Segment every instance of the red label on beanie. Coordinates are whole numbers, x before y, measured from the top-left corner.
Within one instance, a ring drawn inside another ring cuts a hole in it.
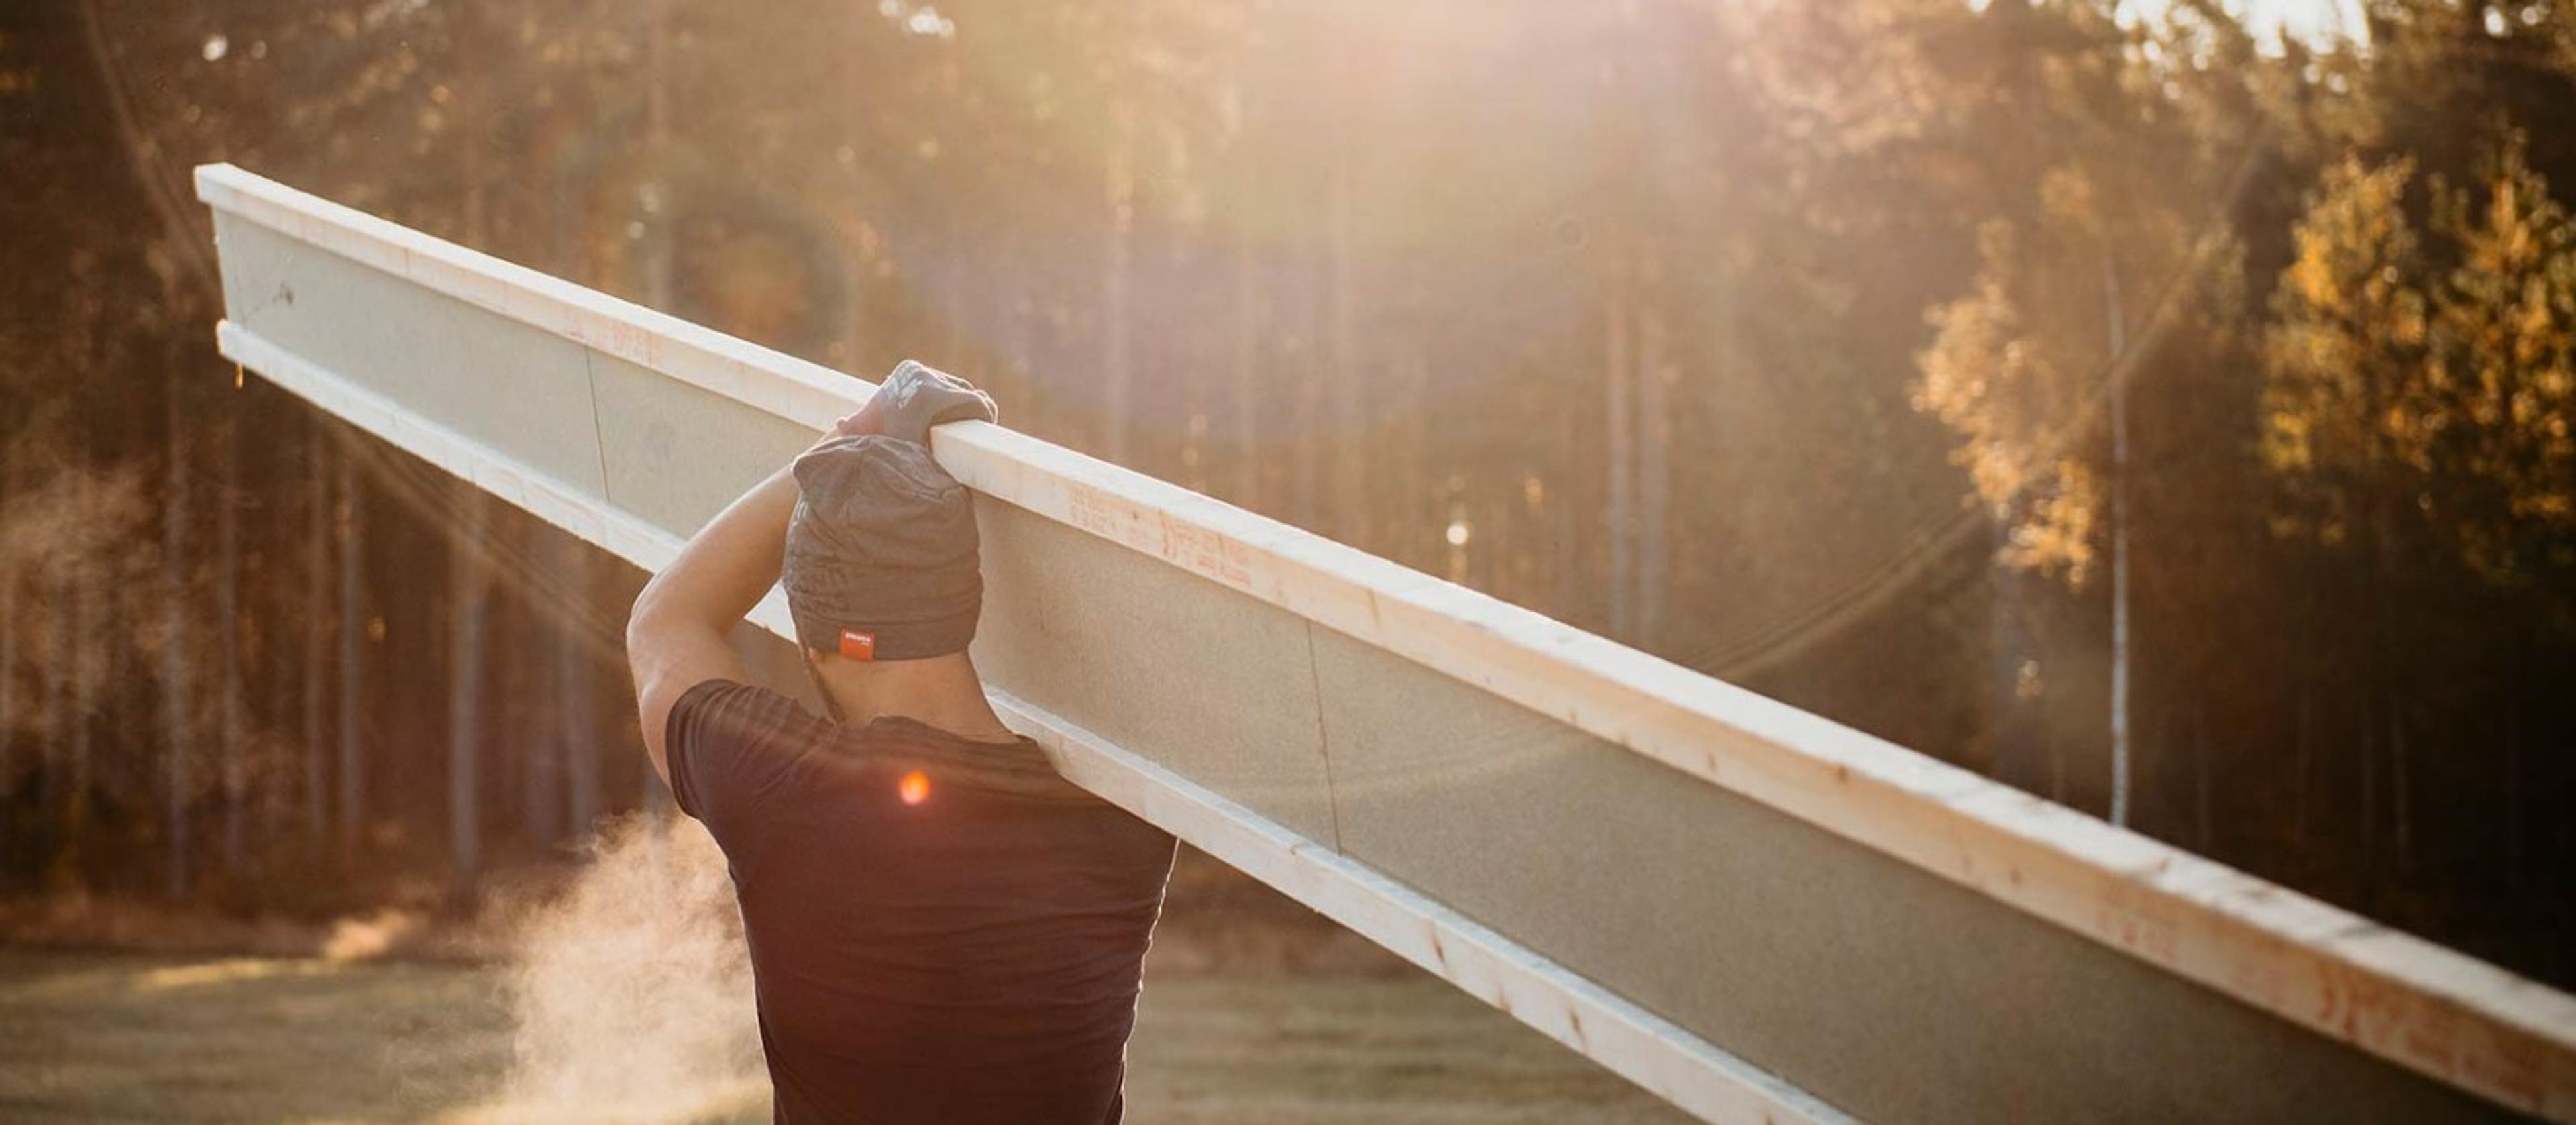
[[[838,650],[841,657],[861,661],[874,661],[875,637],[873,633],[849,629],[843,629],[840,634]]]

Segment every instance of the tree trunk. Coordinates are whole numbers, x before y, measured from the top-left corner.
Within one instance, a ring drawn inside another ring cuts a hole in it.
[[[2376,887],[2378,823],[2379,819],[2376,768],[2377,750],[2375,744],[2378,721],[2372,698],[2365,695],[2360,719],[2359,786],[2360,791],[2359,860],[2361,892],[2365,905],[2370,904]]]
[[[317,420],[312,429],[309,451],[310,464],[307,586],[308,600],[301,702],[303,785],[306,842],[309,848],[319,848],[328,833],[324,741],[330,638],[328,622],[332,584],[329,580],[333,501],[322,421]]]
[[[1102,400],[1103,436],[1099,447],[1105,460],[1125,466],[1128,459],[1132,379],[1130,290],[1135,220],[1135,178],[1133,168],[1137,121],[1134,109],[1122,104],[1114,109],[1113,137],[1104,170],[1104,198],[1108,213],[1101,282]]]
[[[1032,434],[1046,433],[1044,385],[1033,376],[1036,369],[1031,318],[1033,284],[1027,270],[1008,274],[1009,283],[996,283],[994,297],[998,313],[995,320],[1001,331],[1001,362],[1015,385],[1020,388],[1018,412],[1014,416],[1013,427]]]
[[[1257,415],[1260,394],[1257,359],[1258,322],[1257,245],[1247,217],[1236,233],[1234,264],[1232,379],[1234,481],[1231,501],[1248,509],[1259,509],[1259,447]]]
[[[81,787],[83,794],[99,794],[100,800],[84,795],[84,825],[97,818],[102,833],[122,837],[127,829],[125,806],[133,774],[126,767],[141,740],[134,738],[130,721],[134,679],[131,663],[139,615],[132,585],[113,569],[98,575],[98,616],[94,619],[95,685],[91,697],[96,729],[91,733],[90,774]],[[116,873],[121,876],[129,861],[119,855]]]
[[[222,857],[228,871],[239,871],[243,860],[248,793],[248,774],[242,735],[243,678],[240,660],[239,565],[239,412],[237,403],[221,427],[216,598],[218,659],[221,690],[219,744],[223,798]]]
[[[647,63],[646,154],[648,172],[644,246],[646,303],[656,310],[674,313],[674,251],[670,230],[673,205],[669,155],[668,71],[670,59],[669,30],[669,0],[648,0]]]
[[[524,734],[507,740],[520,756],[520,819],[527,841],[541,849],[549,848],[560,838],[564,813],[564,764],[571,739],[559,698],[555,707],[543,707],[544,696],[533,690],[507,691],[503,697],[514,704],[503,729]],[[506,670],[514,666],[533,674],[544,638],[563,636],[572,626],[559,616],[550,630],[530,613],[511,614],[506,620],[524,623],[497,647],[505,660],[505,682],[516,682],[520,676]],[[538,715],[552,713],[556,721],[550,725],[531,715],[522,723],[517,717],[526,714],[535,703]],[[586,604],[580,592],[565,595],[567,604]],[[552,554],[559,560],[563,552],[561,543]],[[570,536],[552,535],[556,539],[571,543]],[[566,572],[556,569],[558,580]]]
[[[2316,583],[2303,583],[2296,655],[2298,666],[2298,698],[2295,793],[2296,828],[2300,850],[2304,853],[2313,845],[2317,812],[2315,799],[2316,777],[2321,765],[2316,749],[2315,710],[2317,691],[2316,641],[2318,596]]]
[[[578,839],[587,837],[600,811],[599,740],[586,639],[577,623],[562,629],[555,654],[562,741],[560,759],[566,767],[567,809],[572,834]],[[589,559],[584,545],[567,537],[563,537],[561,565],[573,588],[587,594],[591,591]]]
[[[111,752],[118,771],[114,784],[124,807],[137,790],[148,794],[151,768],[140,763],[145,748],[151,744],[148,709],[136,704],[144,695],[145,668],[139,638],[147,632],[148,597],[131,573],[120,573],[113,581],[110,663],[105,683],[113,686],[114,696],[106,705],[114,708]],[[148,821],[148,797],[140,810]],[[120,807],[126,817],[133,813]]]
[[[2210,758],[2204,707],[2195,705],[2192,731],[2196,781],[2196,836],[2199,853],[2206,856],[2213,852],[2213,796]]]
[[[62,855],[68,843],[69,805],[66,764],[76,722],[74,690],[78,628],[75,590],[66,567],[58,567],[50,580],[46,615],[49,646],[46,737],[43,749],[40,798],[45,834],[38,857],[47,866]]]
[[[451,551],[452,627],[449,656],[448,787],[450,857],[456,904],[469,903],[479,874],[481,816],[479,802],[481,692],[485,621],[485,589],[478,551],[486,533],[483,494],[469,482],[459,482],[459,528]]]
[[[1615,229],[1605,240],[1611,271],[1605,306],[1605,402],[1608,497],[1604,526],[1609,547],[1608,632],[1612,639],[1625,642],[1634,636],[1631,596],[1633,591],[1634,474],[1633,367],[1631,340],[1632,301],[1630,265],[1623,235]]]
[[[2504,872],[2507,887],[2522,888],[2522,702],[2522,645],[2514,646],[2514,674],[2507,690],[2504,708]],[[8,731],[8,723],[0,723],[0,731]]]
[[[249,851],[254,870],[265,872],[279,854],[280,842],[292,835],[297,803],[296,783],[301,779],[301,762],[289,749],[298,688],[302,684],[293,632],[285,627],[296,592],[280,577],[291,572],[277,559],[263,552],[263,563],[250,588],[270,591],[264,607],[254,606],[248,615],[253,639],[250,649],[256,658],[249,669],[248,684],[265,687],[266,707],[252,709],[248,727],[258,735],[248,741],[252,793],[259,813]],[[290,538],[275,529],[276,520],[264,520],[270,527],[254,527],[254,541],[286,544]]]
[[[2314,686],[2304,666],[2300,677],[2296,724],[2295,805],[2294,832],[2303,851],[2311,839],[2313,808],[2311,779],[2314,773]]]
[[[2129,435],[2126,406],[2127,392],[2119,376],[2119,359],[2125,350],[2125,323],[2115,262],[2106,254],[2104,261],[2106,303],[2109,310],[2109,343],[2113,372],[2108,390],[2112,449],[2112,639],[2109,731],[2112,764],[2110,819],[2115,826],[2126,826],[2129,820],[2131,767],[2130,698],[2131,681],[2130,544],[2129,503]]]
[[[1231,356],[1232,417],[1234,473],[1231,501],[1248,509],[1259,510],[1258,368],[1260,328],[1259,249],[1253,218],[1258,208],[1241,202],[1234,210],[1232,351]],[[1243,105],[1241,129],[1236,138],[1234,155],[1240,184],[1255,184],[1253,131],[1254,111],[1237,78],[1233,86]]]
[[[136,704],[144,693],[141,684],[147,674],[138,638],[145,633],[148,599],[140,584],[121,574],[114,585],[111,662],[107,683],[115,686],[112,755],[118,768],[115,783],[121,793],[150,792],[151,768],[140,764],[145,747],[151,744],[148,709]],[[149,818],[149,800],[145,797],[139,810]],[[119,801],[121,814],[125,811],[126,801]]]
[[[1290,522],[1309,530],[1319,529],[1319,478],[1321,457],[1322,384],[1314,341],[1317,336],[1320,276],[1310,259],[1300,256],[1295,262],[1296,298],[1294,349],[1285,368],[1294,386],[1290,476]]]
[[[2020,573],[2002,560],[2011,540],[2008,522],[1998,519],[1988,521],[1989,550],[1987,557],[1989,676],[1993,773],[2000,779],[2024,785],[2061,804],[2065,801],[2063,740],[2050,739],[2032,748],[2021,723],[2023,707],[2023,673],[2028,645],[2023,630],[2020,593],[2024,582]],[[2033,771],[2017,782],[2015,776],[2025,765]]]
[[[1672,433],[1671,372],[1669,359],[1663,264],[1658,250],[1646,247],[1642,263],[1644,294],[1638,308],[1637,418],[1641,429],[1637,491],[1638,531],[1632,644],[1645,648],[1655,646],[1666,597],[1668,554],[1667,531]]]
[[[983,375],[967,369],[970,357],[967,350],[975,344],[968,317],[967,295],[971,288],[969,269],[973,255],[960,253],[948,256],[932,265],[937,275],[940,336],[937,342],[940,350],[936,366],[976,381],[987,381]],[[966,245],[966,236],[961,232],[952,235],[951,245]],[[951,222],[952,231],[963,225]]]
[[[2365,912],[2376,906],[2380,869],[2376,732],[2380,708],[2394,708],[2395,636],[2390,627],[2389,607],[2408,603],[2398,596],[2395,489],[2386,466],[2403,463],[2377,443],[2366,455],[2371,464],[2365,476],[2369,560],[2362,613],[2366,614],[2364,694],[2362,767],[2365,817],[2361,842],[2362,906]],[[2385,418],[2383,370],[2366,369],[2358,373],[2364,392],[2364,419]]]
[[[1553,411],[1556,422],[1546,454],[1548,471],[1542,483],[1541,502],[1545,509],[1548,534],[1552,603],[1545,608],[1548,615],[1570,622],[1581,622],[1592,604],[1585,573],[1589,553],[1582,549],[1591,534],[1584,503],[1577,500],[1588,483],[1585,472],[1591,435],[1583,413],[1570,408]],[[1540,391],[1552,397],[1553,387]]]
[[[1431,490],[1424,467],[1428,445],[1423,400],[1426,393],[1427,371],[1418,343],[1389,341],[1392,362],[1391,414],[1400,421],[1400,438],[1395,444],[1391,494],[1398,498],[1396,528],[1386,535],[1387,545],[1401,552],[1397,557],[1407,566],[1417,566],[1427,555],[1428,540],[1420,514],[1427,511]],[[1527,604],[1536,604],[1547,596],[1544,590],[1523,589],[1515,592]],[[1524,518],[1528,491],[1525,483],[1522,488]],[[1524,473],[1536,473],[1536,467],[1524,465]]]
[[[70,725],[69,766],[63,798],[63,828],[54,871],[59,886],[76,886],[79,880],[80,854],[87,830],[94,747],[93,739],[101,639],[106,635],[101,619],[103,608],[94,577],[81,565],[71,573],[74,636],[70,650],[71,662],[65,670],[71,681],[68,721]]]
[[[19,717],[15,708],[18,658],[18,574],[0,569],[0,869],[4,869],[7,857],[6,844],[14,833],[10,818],[17,808],[13,800],[16,790],[14,748]],[[9,490],[15,481],[0,480],[0,501],[13,497]]]
[[[168,478],[163,523],[164,635],[162,639],[162,688],[168,787],[167,824],[169,893],[175,900],[187,897],[191,883],[190,810],[192,785],[189,640],[186,524],[190,508],[187,433],[177,378],[172,378],[168,403]]]
[[[341,518],[338,570],[339,597],[337,702],[339,846],[343,865],[354,865],[362,842],[365,814],[366,758],[364,736],[363,696],[368,617],[363,581],[365,508],[349,458],[341,458],[337,471]]]
[[[2408,728],[2406,710],[2402,700],[2392,700],[2388,708],[2389,742],[2391,761],[2391,792],[2395,834],[2396,857],[2402,873],[2411,857],[2412,794],[2410,757],[2408,751]]]
[[[1331,277],[1330,334],[1331,442],[1327,448],[1333,465],[1332,509],[1327,525],[1340,540],[1366,550],[1373,547],[1367,480],[1368,451],[1361,391],[1361,350],[1357,320],[1357,253],[1355,223],[1355,182],[1346,109],[1336,111],[1334,125],[1330,228]]]

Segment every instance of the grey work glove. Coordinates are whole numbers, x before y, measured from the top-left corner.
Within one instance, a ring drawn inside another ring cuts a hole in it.
[[[880,386],[864,413],[875,414],[883,435],[927,446],[930,428],[944,423],[973,419],[996,421],[999,413],[992,398],[963,379],[935,369],[914,360],[904,360]]]

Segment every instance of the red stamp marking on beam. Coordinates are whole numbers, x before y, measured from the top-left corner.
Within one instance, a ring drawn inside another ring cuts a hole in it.
[[[640,327],[620,321],[609,321],[602,325],[577,321],[569,334],[573,339],[590,347],[651,368],[658,368],[658,336]]]
[[[1158,513],[1162,532],[1162,557],[1193,572],[1239,588],[1249,586],[1250,550],[1242,544],[1211,530],[1194,526],[1173,518],[1167,513]]]
[[[2145,894],[2123,879],[2113,876],[2106,879],[2093,918],[2093,932],[2113,944],[2162,965],[2175,965],[2179,954],[2179,920],[2172,905]]]
[[[2517,1108],[2540,1113],[2547,1095],[2536,1045],[2517,1036],[2473,1028],[2456,1009],[2438,998],[2422,995],[2340,962],[2322,961],[2317,964],[2315,1022],[2358,1046],[2413,1063],[2421,1072],[2468,1085]]]
[[[1162,552],[1160,529],[1140,506],[1088,485],[1069,481],[1066,485],[1069,503],[1069,520],[1074,526],[1139,550],[1157,554]]]
[[[1196,574],[1240,589],[1250,586],[1251,551],[1247,546],[1212,530],[1193,525],[1162,511],[1148,508],[1089,485],[1067,481],[1068,520],[1073,526],[1157,557]]]

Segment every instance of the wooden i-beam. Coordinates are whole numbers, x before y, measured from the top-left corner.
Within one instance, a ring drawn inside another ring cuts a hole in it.
[[[988,599],[974,654],[1007,720],[1048,748],[1065,774],[1708,1121],[2576,1120],[2576,999],[2451,951],[1802,711],[1339,544],[992,424],[941,427],[934,454],[978,495]],[[197,194],[214,212],[228,314],[216,333],[223,354],[350,422],[650,571],[729,499],[865,399],[870,384],[356,212],[222,164],[197,169]],[[774,660],[791,631],[776,593],[752,615]]]

